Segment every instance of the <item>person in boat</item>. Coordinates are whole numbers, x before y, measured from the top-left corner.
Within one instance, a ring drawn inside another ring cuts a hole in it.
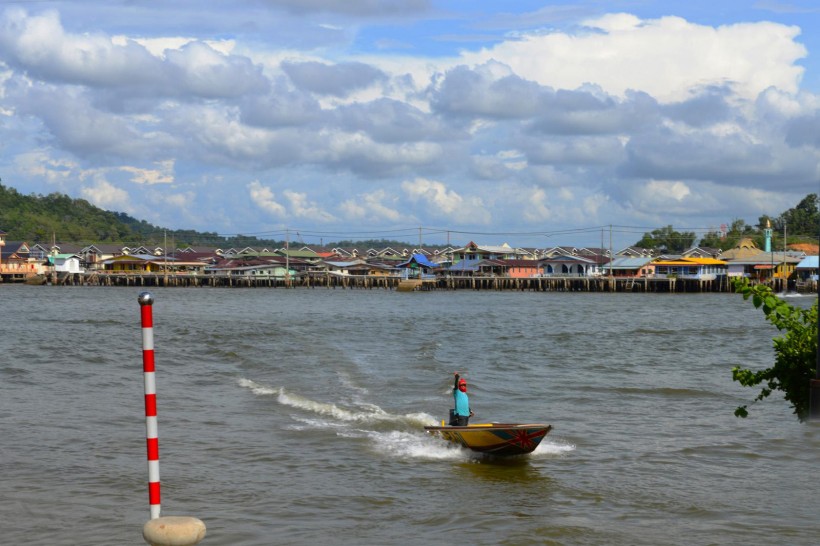
[[[459,372],[455,372],[453,393],[454,401],[454,408],[451,415],[450,426],[467,426],[469,419],[474,413],[470,410],[466,380],[460,376]]]

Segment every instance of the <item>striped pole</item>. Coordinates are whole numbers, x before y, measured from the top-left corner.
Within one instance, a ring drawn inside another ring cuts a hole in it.
[[[160,515],[160,483],[156,393],[152,311],[153,297],[149,292],[144,292],[139,295],[138,300],[141,307],[141,315],[143,358],[147,451],[148,469],[148,485],[150,512],[150,519],[157,519]]]

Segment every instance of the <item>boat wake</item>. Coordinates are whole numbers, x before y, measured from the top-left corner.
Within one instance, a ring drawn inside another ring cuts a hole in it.
[[[442,440],[423,431],[423,427],[438,424],[438,420],[433,415],[422,413],[393,414],[374,404],[358,401],[350,408],[337,403],[316,401],[279,387],[266,386],[242,377],[237,383],[259,396],[271,396],[282,406],[298,410],[290,415],[293,421],[287,428],[294,430],[329,430],[342,439],[365,440],[369,450],[386,457],[395,458],[437,460],[456,460],[471,461],[480,458],[480,454]],[[553,458],[574,450],[574,446],[544,440],[528,457]]]

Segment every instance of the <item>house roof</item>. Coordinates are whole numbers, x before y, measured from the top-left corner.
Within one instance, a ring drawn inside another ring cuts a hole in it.
[[[579,263],[587,265],[595,265],[599,263],[599,259],[592,259],[580,256],[566,255],[555,255],[555,256],[538,260],[541,263]]]
[[[423,254],[415,253],[406,261],[396,265],[396,267],[407,267],[411,265],[409,264],[416,263],[422,267],[431,268],[436,268],[440,267],[439,264],[434,263],[428,260],[428,258]]]
[[[792,263],[796,264],[800,262],[802,258],[791,254],[780,252],[773,252],[771,253],[765,252],[760,253],[743,259],[734,259],[727,262],[731,265],[744,265],[767,264],[771,264]]]
[[[695,265],[727,265],[725,261],[712,258],[683,257],[678,259],[660,260],[655,261],[653,265],[667,265],[665,266],[674,265],[688,266]]]
[[[818,269],[818,263],[820,256],[807,256],[797,264],[796,269]]]
[[[653,258],[646,256],[648,257],[620,257],[615,259],[608,265],[605,267],[620,270],[627,270],[638,269],[652,262]]]

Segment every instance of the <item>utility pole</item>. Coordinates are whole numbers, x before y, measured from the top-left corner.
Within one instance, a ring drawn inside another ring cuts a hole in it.
[[[288,287],[290,286],[289,261],[289,229],[286,228],[286,261],[285,282],[285,286]]]
[[[613,283],[612,256],[613,249],[612,246],[612,226],[610,223],[609,228],[609,250],[610,254],[609,269],[609,277],[610,291],[616,291]]]
[[[817,336],[818,348],[816,355],[816,363],[815,378],[810,380],[810,418],[814,420],[820,420],[820,325],[818,325],[818,332]],[[817,290],[818,304],[820,304],[820,274],[818,274],[817,285]],[[820,268],[817,272],[820,273]]]

